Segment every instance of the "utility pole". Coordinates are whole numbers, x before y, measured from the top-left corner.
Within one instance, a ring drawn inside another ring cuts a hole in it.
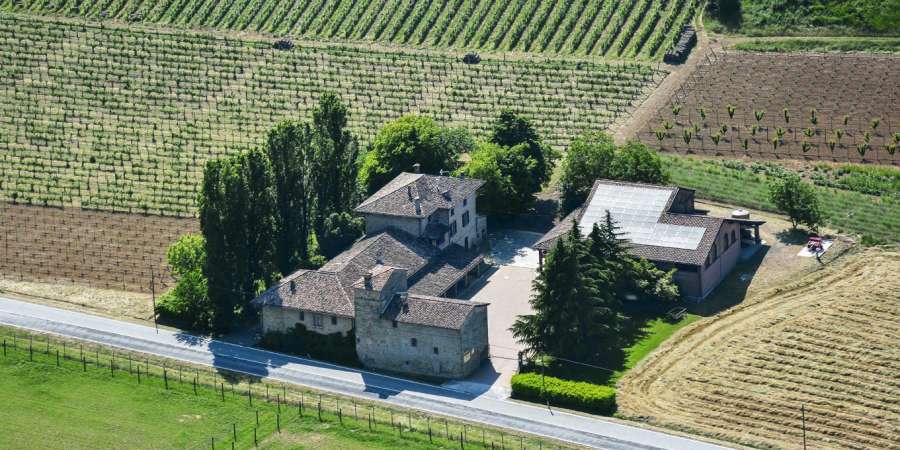
[[[153,267],[151,264],[151,284],[150,284],[152,303],[152,315],[156,332],[158,335],[158,326],[156,314],[155,289],[155,272]]]

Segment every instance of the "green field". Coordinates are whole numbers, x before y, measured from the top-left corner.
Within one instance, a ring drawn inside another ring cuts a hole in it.
[[[788,35],[793,36],[816,35],[828,36],[841,35],[851,36],[858,35],[883,35],[900,36],[900,0],[807,0],[798,2],[785,0],[711,0],[710,5],[720,6],[720,12],[711,11],[705,15],[706,25],[711,31],[737,33],[751,35]]]
[[[731,47],[737,50],[759,52],[857,52],[880,53],[900,53],[900,38],[857,38],[836,37],[832,38],[783,38],[757,39],[736,43]]]
[[[422,52],[383,52],[344,46],[299,46],[289,51],[274,50],[270,41],[232,39],[206,33],[135,30],[0,14],[0,73],[7,82],[0,89],[0,200],[54,206],[77,206],[101,210],[187,216],[193,215],[195,195],[204,161],[261,143],[267,130],[281,119],[306,119],[324,91],[336,91],[350,107],[350,127],[365,143],[384,123],[407,113],[427,114],[445,125],[462,125],[482,138],[501,109],[510,107],[531,118],[547,143],[561,147],[583,130],[604,129],[632,105],[644,99],[662,74],[640,62],[605,64],[562,60],[520,61],[487,58],[478,65],[464,65],[454,57]]]
[[[460,449],[459,436],[463,435],[465,448],[499,448],[502,442],[536,448],[556,448],[555,444],[517,435],[508,430],[491,429],[397,409],[389,409],[353,399],[265,384],[239,375],[181,366],[176,361],[147,359],[143,356],[71,341],[63,341],[0,326],[3,349],[0,355],[0,419],[3,431],[0,435],[0,448],[9,449],[35,448],[35,443],[46,449],[83,448],[109,449],[130,448],[230,448],[233,442],[236,448],[306,448],[311,445],[321,449]],[[248,401],[247,389],[253,389],[252,403]],[[193,377],[195,373],[199,381],[194,391]]]
[[[740,161],[700,159],[666,155],[664,159],[671,175],[673,184],[696,189],[697,196],[734,205],[769,211],[778,211],[768,198],[767,180],[770,175],[753,170],[750,164]],[[839,232],[870,237],[880,241],[900,242],[900,195],[892,191],[889,195],[869,195],[850,190],[816,185],[816,189],[821,203],[827,226]],[[898,172],[894,169],[884,168],[881,170]]]
[[[527,0],[496,1],[492,0],[449,0],[427,1],[397,0],[292,0],[117,0],[90,2],[67,0],[52,2],[41,0],[3,0],[0,4],[7,11],[153,24],[178,27],[210,28],[333,41],[356,41],[470,50],[505,51],[657,59],[675,42],[681,26],[692,20],[697,8],[698,0],[575,0],[553,1]]]

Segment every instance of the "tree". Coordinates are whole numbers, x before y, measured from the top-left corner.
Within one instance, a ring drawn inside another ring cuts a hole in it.
[[[596,179],[611,178],[611,166],[616,155],[615,146],[612,138],[603,132],[587,133],[577,137],[569,146],[562,164],[562,174],[560,182],[562,193],[562,215],[564,216],[582,204],[586,199]]]
[[[470,162],[455,173],[485,181],[485,185],[479,190],[478,209],[489,215],[519,213],[531,207],[534,201],[535,185],[533,181],[533,174],[536,169],[536,162],[528,155],[529,149],[523,144],[508,148],[492,143],[478,143],[475,150],[470,154]]]
[[[365,227],[363,219],[354,216],[346,211],[339,213],[332,213],[325,219],[323,235],[319,240],[319,245],[323,254],[327,258],[332,258],[348,247],[362,235]]]
[[[208,281],[208,293],[212,308],[212,328],[219,332],[226,331],[238,316],[244,313],[246,304],[263,288],[277,277],[275,270],[275,238],[279,221],[273,171],[268,159],[261,150],[252,150],[230,158],[207,161],[199,198],[200,224],[206,244],[207,259],[202,271]]]
[[[386,124],[380,129],[364,159],[359,175],[360,184],[371,194],[402,172],[412,170],[413,165],[417,163],[421,165],[421,171],[425,173],[437,173],[442,170],[453,171],[459,167],[458,159],[461,154],[470,152],[474,147],[474,141],[464,128],[442,128],[432,119],[424,116],[408,115]]]
[[[775,178],[769,185],[769,198],[780,211],[788,215],[792,223],[792,227],[796,229],[799,224],[803,224],[815,231],[822,222],[823,218],[817,195],[813,187],[807,183],[803,182],[799,176],[794,173]]]
[[[188,234],[183,236],[168,248],[166,256],[173,275],[176,279],[176,285],[160,297],[156,307],[156,313],[163,317],[181,322],[190,329],[207,330],[211,327],[212,309],[207,292],[207,281],[202,272],[206,259],[205,241],[201,236]]]
[[[558,155],[548,146],[544,144],[531,122],[527,119],[516,114],[511,109],[504,109],[498,118],[493,124],[492,129],[491,142],[504,147],[512,147],[522,144],[526,144],[528,149],[526,156],[533,158],[536,163],[533,179],[538,187],[533,192],[539,191],[541,187],[550,180]]]
[[[279,220],[276,247],[278,270],[283,274],[291,273],[297,267],[303,264],[309,257],[308,241],[311,230],[310,221],[314,210],[313,185],[313,165],[314,151],[312,146],[313,132],[308,125],[293,121],[285,121],[278,124],[268,132],[266,150],[273,170]]]
[[[312,172],[316,195],[314,228],[321,235],[324,231],[323,226],[326,218],[331,214],[349,212],[354,208],[358,199],[358,164],[359,152],[357,140],[347,129],[347,108],[334,93],[324,93],[321,98],[319,104],[313,111],[313,126],[315,153]]]
[[[658,154],[639,141],[630,141],[624,145],[620,147],[612,163],[610,171],[611,177],[618,180],[656,184],[663,184],[669,182],[669,177],[663,168],[662,162]]]

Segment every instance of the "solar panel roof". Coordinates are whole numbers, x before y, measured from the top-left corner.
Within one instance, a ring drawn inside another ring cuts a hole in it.
[[[692,250],[696,250],[705,232],[705,228],[668,224],[658,222],[675,188],[659,188],[610,184],[599,184],[578,225],[584,235],[590,232],[594,223],[603,222],[607,210],[620,228],[621,237],[627,239],[636,244],[648,245]]]

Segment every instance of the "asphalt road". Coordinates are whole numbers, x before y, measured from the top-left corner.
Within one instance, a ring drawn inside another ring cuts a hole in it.
[[[382,400],[387,403],[495,426],[513,429],[587,446],[608,449],[680,449],[703,450],[724,448],[712,444],[596,418],[555,411],[485,395],[477,396],[456,390],[339,366],[228,343],[182,332],[155,330],[151,327],[0,297],[0,323],[98,343],[106,345],[268,378],[275,380],[362,398]]]

